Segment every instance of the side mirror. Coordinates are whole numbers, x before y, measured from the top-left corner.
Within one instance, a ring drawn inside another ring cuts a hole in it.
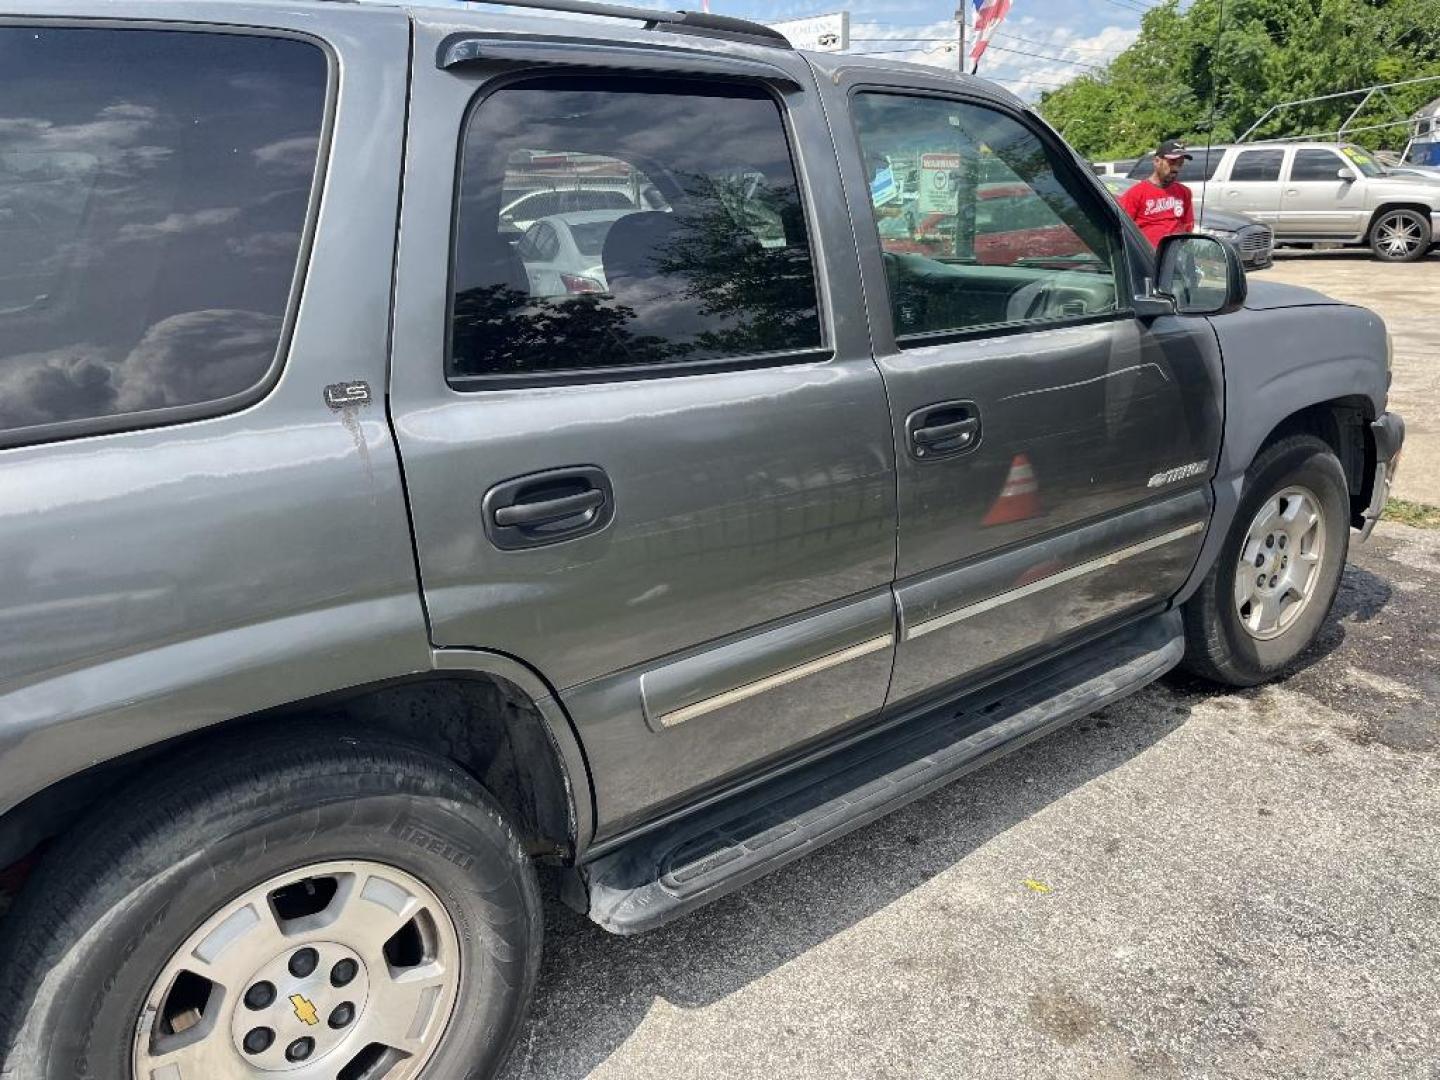
[[[1248,293],[1246,277],[1238,252],[1227,242],[1216,237],[1198,234],[1172,234],[1161,239],[1157,254],[1156,294],[1173,301],[1177,313],[1183,315],[1220,315],[1239,310],[1244,304]]]
[[[1358,178],[1358,174],[1352,169],[1344,167],[1337,170],[1337,177],[1341,180],[1347,182],[1355,182]]]

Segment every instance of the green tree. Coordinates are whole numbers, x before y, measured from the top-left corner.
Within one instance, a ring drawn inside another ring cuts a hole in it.
[[[1300,98],[1359,88],[1377,83],[1440,74],[1440,0],[1198,0],[1182,11],[1178,0],[1168,0],[1145,13],[1138,39],[1104,68],[1041,97],[1040,110],[1080,152],[1092,158],[1135,156],[1168,137],[1223,141],[1237,137],[1274,105]],[[1256,136],[1294,136],[1335,130],[1360,101],[1353,97],[1286,110],[1270,120]],[[1357,127],[1390,120],[1389,104],[1407,114],[1440,94],[1440,81],[1390,91],[1388,101],[1376,99],[1355,121]],[[1403,146],[1406,136],[1403,126],[1358,133],[1354,140],[1372,148]]]

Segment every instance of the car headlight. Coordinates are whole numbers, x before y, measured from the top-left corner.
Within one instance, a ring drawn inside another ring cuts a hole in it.
[[[1202,226],[1197,229],[1200,233],[1212,236],[1226,240],[1234,240],[1239,234],[1234,230]]]

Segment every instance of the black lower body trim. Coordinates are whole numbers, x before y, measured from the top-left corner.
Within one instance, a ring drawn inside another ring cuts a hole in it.
[[[628,935],[661,925],[870,822],[1003,755],[1139,689],[1178,664],[1185,643],[1178,613],[1168,612],[1147,619],[956,702],[949,702],[792,773],[639,838],[585,866],[590,917],[607,930]]]

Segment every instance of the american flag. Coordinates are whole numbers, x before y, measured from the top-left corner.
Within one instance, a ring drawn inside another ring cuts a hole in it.
[[[976,9],[974,28],[974,43],[970,52],[972,70],[977,67],[980,59],[988,46],[990,38],[998,26],[1007,15],[1011,5],[1011,0],[972,0]]]

